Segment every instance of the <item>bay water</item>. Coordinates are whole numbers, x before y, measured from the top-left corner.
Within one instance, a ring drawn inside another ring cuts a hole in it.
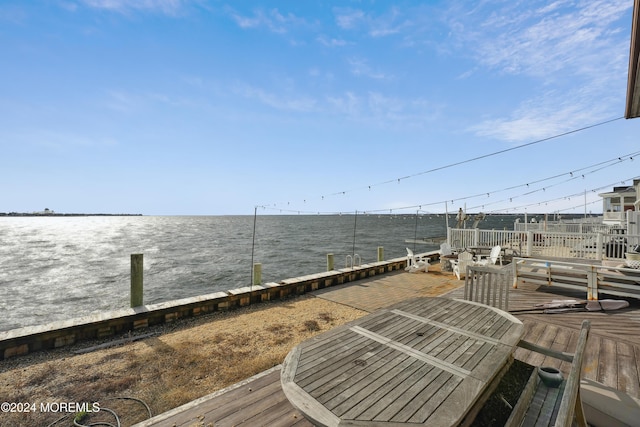
[[[413,243],[415,239],[444,237],[446,233],[445,215],[326,215],[190,216],[84,216],[0,217],[0,324],[0,331],[79,317],[93,313],[129,307],[130,291],[130,254],[144,254],[144,305],[249,286],[252,278],[252,262],[262,264],[262,279],[264,283],[325,271],[327,253],[334,253],[336,268],[343,268],[348,255],[358,254],[364,263],[377,261],[377,247],[384,247],[385,260],[405,256],[407,247],[418,252],[439,249],[437,244]],[[512,229],[515,215],[488,216],[480,228]],[[449,215],[450,226],[455,224],[454,215]]]

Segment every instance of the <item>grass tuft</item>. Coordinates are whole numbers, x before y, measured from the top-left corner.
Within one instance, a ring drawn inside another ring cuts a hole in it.
[[[320,326],[316,320],[308,320],[304,322],[304,329],[306,329],[306,331],[313,332],[322,330]]]

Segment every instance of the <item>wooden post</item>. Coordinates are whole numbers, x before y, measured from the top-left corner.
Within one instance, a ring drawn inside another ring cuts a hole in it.
[[[384,261],[384,248],[382,247],[378,247],[377,250],[377,261],[380,262]]]
[[[131,254],[131,278],[130,303],[131,307],[138,307],[143,305],[143,254]]]
[[[328,255],[327,253],[327,271],[331,271],[334,270],[334,255],[333,253],[329,253]]]
[[[512,286],[513,288],[517,288],[518,276],[518,272],[517,268],[518,264],[518,259],[514,257],[512,260],[511,264],[512,272],[512,277],[513,281]]]
[[[261,267],[262,267],[261,263],[256,263],[254,264],[253,265],[253,285],[260,285],[262,280],[261,277]]]
[[[252,285],[260,285],[262,281],[261,274],[262,276],[262,264],[260,263],[254,263],[253,266],[253,278]]]

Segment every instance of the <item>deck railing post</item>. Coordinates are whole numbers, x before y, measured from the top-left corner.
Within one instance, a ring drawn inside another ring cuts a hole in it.
[[[603,257],[603,249],[604,251],[603,242],[603,233],[599,232],[597,234],[595,252],[596,250],[596,260],[602,261]]]
[[[590,268],[587,272],[587,300],[598,300],[598,281],[597,266],[590,266]]]
[[[130,305],[132,308],[142,306],[143,304],[143,254],[131,254],[131,276],[130,299]]]
[[[381,246],[377,248],[377,261],[380,262],[384,261],[384,247],[381,247]]]
[[[526,255],[528,256],[532,256],[533,252],[533,241],[534,233],[531,231],[527,231],[527,238]]]
[[[327,271],[331,271],[334,270],[334,255],[333,253],[329,253],[328,255],[327,253]]]

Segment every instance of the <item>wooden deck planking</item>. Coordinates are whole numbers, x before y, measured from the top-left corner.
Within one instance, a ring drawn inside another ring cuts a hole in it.
[[[590,318],[592,327],[583,362],[583,378],[595,380],[640,399],[640,302],[630,299],[631,308],[607,313],[574,312],[558,314],[514,313],[524,323],[526,333],[524,339],[541,345],[545,339],[555,349],[571,352],[575,347],[582,318]],[[324,291],[320,297],[354,306],[354,301],[363,309],[372,311],[400,300],[425,294],[434,282],[439,286],[446,281],[443,274],[431,272],[427,274],[391,273],[378,280],[367,280],[366,286],[351,284]],[[243,398],[249,388],[258,389],[254,380],[237,389],[244,389],[244,394],[231,390],[183,409],[178,408],[172,416],[140,425],[149,426],[191,426],[200,420],[205,425],[210,422],[221,426],[212,415],[213,410],[229,406],[235,408],[222,411],[226,413],[240,410],[249,413],[254,409],[245,405]],[[520,285],[518,289],[510,289],[510,310],[533,308],[533,304],[549,302],[553,299],[583,299],[586,292],[577,292],[546,285]],[[287,401],[280,388],[271,398],[274,404],[271,408],[249,417],[239,425],[308,426],[312,425]],[[523,349],[517,349],[514,355],[516,359],[533,364],[557,365],[557,359],[545,357]],[[269,381],[280,385],[279,369],[277,373],[255,380],[260,382]],[[615,378],[606,377],[603,370],[614,365],[616,370]],[[616,343],[616,352],[607,350],[609,344],[602,344],[605,339]],[[458,289],[446,295],[453,297],[462,297],[462,290]],[[559,368],[566,373],[571,365],[561,361]],[[549,328],[556,328],[555,336],[551,342],[548,335],[553,331],[544,332]],[[454,284],[463,285],[453,276],[449,276]],[[392,297],[384,298],[386,291],[394,292]],[[601,294],[600,298],[619,298]],[[434,311],[441,311],[442,307],[434,307]]]
[[[285,396],[280,385],[280,368],[277,367],[241,383],[164,414],[154,419],[143,422],[137,425],[149,426],[190,427],[196,425],[213,425],[217,427],[232,426],[250,426],[263,425],[287,427],[293,426],[304,427],[312,426],[299,411],[293,408]]]
[[[572,352],[575,347],[582,319],[589,319],[592,324],[583,362],[583,377],[622,391],[640,399],[640,301],[629,299],[630,308],[607,312],[593,312],[579,311],[553,314],[531,313],[513,313],[525,324],[525,340],[562,351]],[[510,310],[532,309],[535,304],[546,303],[556,300],[574,299],[582,300],[585,293],[546,285],[524,285],[510,291]],[[546,365],[557,367],[566,374],[571,364],[520,348],[514,354],[515,358],[535,366]],[[455,298],[462,297],[462,290],[456,289],[446,295]],[[601,294],[600,299],[622,299],[618,297]]]

